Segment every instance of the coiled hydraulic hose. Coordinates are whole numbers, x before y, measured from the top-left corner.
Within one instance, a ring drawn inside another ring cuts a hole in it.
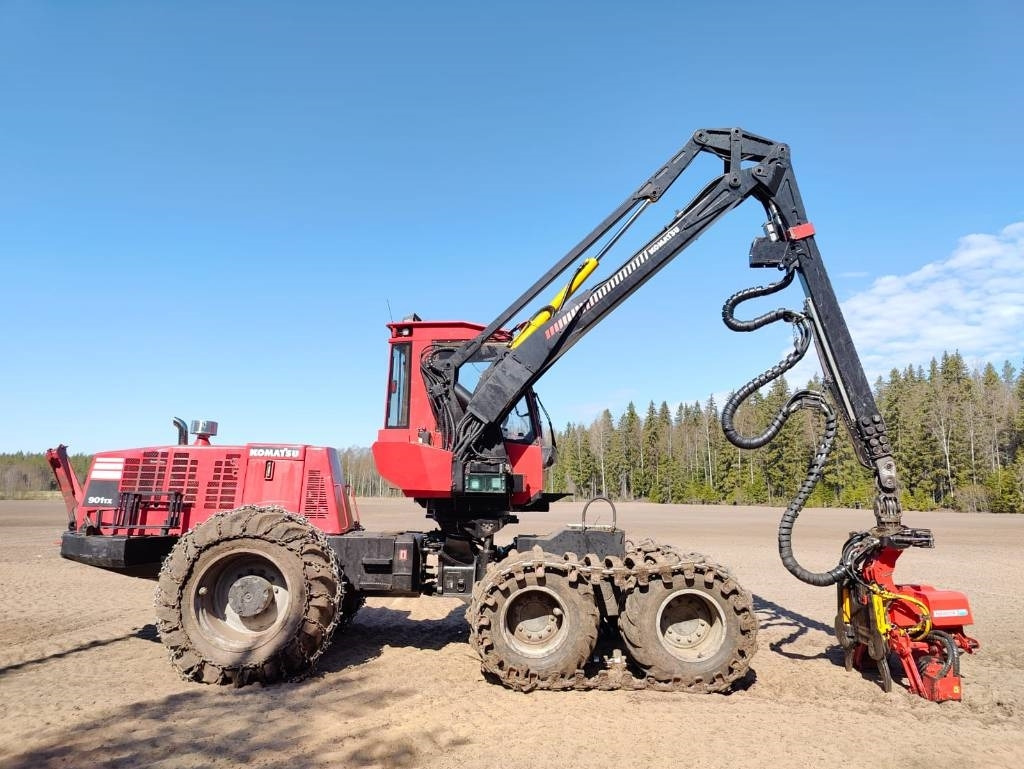
[[[945,677],[951,668],[953,668],[954,674],[959,676],[960,672],[959,661],[959,655],[956,643],[951,635],[943,631],[932,629],[925,640],[935,641],[942,644],[945,648],[945,659],[939,671],[932,677],[936,679],[941,679]],[[924,673],[924,669],[927,665],[926,658],[922,658],[919,661],[920,672]]]
[[[804,357],[811,339],[811,326],[803,315],[784,308],[774,310],[748,321],[739,320],[734,315],[735,308],[742,302],[774,293],[786,288],[793,281],[794,273],[791,269],[782,279],[767,286],[744,289],[732,295],[725,303],[722,310],[723,321],[731,330],[739,332],[750,332],[781,320],[792,323],[797,336],[794,342],[794,349],[780,362],[739,388],[727,401],[722,410],[721,422],[725,436],[735,446],[746,449],[753,449],[762,447],[775,438],[791,414],[788,405],[779,411],[760,435],[750,437],[741,435],[735,428],[734,419],[739,406],[760,388],[781,376]]]
[[[806,407],[810,404],[818,407],[825,416],[825,428],[814,458],[802,483],[800,488],[781,518],[778,531],[778,547],[782,562],[788,571],[801,581],[812,585],[824,587],[835,584],[847,574],[846,566],[842,561],[828,572],[813,572],[801,566],[794,556],[792,545],[792,534],[795,523],[808,498],[819,481],[836,435],[838,423],[838,418],[820,392],[802,391],[793,398],[800,397],[795,408]],[[793,408],[792,398],[787,408]]]
[[[765,286],[744,289],[734,294],[725,302],[722,312],[723,321],[733,331],[750,332],[777,321],[792,323],[795,334],[793,350],[777,364],[739,388],[727,401],[722,410],[721,423],[726,438],[738,448],[753,449],[762,447],[774,439],[792,414],[802,408],[815,408],[825,416],[825,427],[813,460],[798,491],[781,518],[778,531],[778,544],[781,560],[786,569],[798,579],[808,584],[819,586],[833,585],[847,575],[847,566],[842,562],[827,572],[813,572],[800,565],[792,550],[792,534],[795,523],[807,500],[820,479],[837,432],[838,418],[822,393],[809,390],[797,391],[778,412],[762,432],[755,436],[742,436],[735,427],[735,415],[743,402],[762,387],[780,377],[804,357],[811,341],[813,331],[806,315],[782,307],[749,320],[738,320],[733,313],[742,302],[781,291],[792,283],[795,273],[791,267],[780,280]]]

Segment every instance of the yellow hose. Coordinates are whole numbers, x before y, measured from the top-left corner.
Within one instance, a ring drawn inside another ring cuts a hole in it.
[[[597,267],[599,263],[596,259],[587,258],[580,266],[567,286],[560,290],[549,305],[538,311],[511,343],[510,348],[514,349],[552,317],[554,313],[561,309],[564,303],[585,281]]]
[[[929,608],[924,602],[911,596],[893,593],[876,586],[872,586],[872,602],[878,628],[883,635],[888,631],[891,625],[888,621],[887,612],[888,604],[895,600],[901,600],[916,606],[919,610],[920,619],[917,624],[904,630],[908,635],[916,640],[925,637],[931,630],[931,620]]]

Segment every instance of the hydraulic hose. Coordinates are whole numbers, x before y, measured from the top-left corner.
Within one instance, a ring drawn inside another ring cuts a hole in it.
[[[442,440],[442,448],[447,450],[451,448],[456,427],[454,417],[448,400],[440,395],[443,391],[444,379],[439,368],[438,349],[432,345],[424,350],[420,358],[420,368]]]
[[[846,564],[842,561],[828,572],[813,572],[800,565],[793,552],[792,535],[795,523],[807,500],[820,479],[837,432],[838,417],[821,394],[807,390],[797,393],[787,406],[787,411],[802,407],[817,407],[825,416],[825,429],[814,458],[809,467],[807,474],[798,491],[781,518],[778,530],[778,545],[780,557],[785,568],[799,580],[808,584],[823,587],[835,584],[847,574]]]
[[[723,322],[732,330],[740,332],[750,332],[780,320],[792,323],[797,334],[793,349],[782,361],[748,382],[731,395],[723,407],[720,419],[725,436],[735,446],[746,449],[760,448],[776,437],[792,412],[786,407],[779,411],[762,433],[756,436],[745,436],[739,433],[734,422],[736,413],[742,403],[762,387],[781,376],[803,358],[809,346],[812,332],[809,321],[801,314],[782,308],[771,311],[751,320],[738,320],[733,313],[741,302],[775,293],[785,288],[793,281],[794,273],[791,269],[778,281],[767,286],[750,288],[735,293],[725,303],[722,310]]]
[[[960,674],[959,665],[959,656],[956,644],[951,635],[943,631],[933,629],[927,636],[927,640],[936,640],[943,644],[946,650],[945,659],[941,668],[933,677],[937,679],[941,679],[945,677],[952,667],[956,675]]]
[[[801,408],[815,408],[825,415],[825,429],[815,454],[800,488],[781,518],[778,531],[778,548],[784,567],[799,580],[815,586],[831,586],[847,575],[847,567],[842,561],[828,572],[813,572],[800,565],[793,552],[792,535],[795,523],[807,500],[820,479],[837,431],[838,419],[822,393],[808,390],[799,391],[780,409],[761,433],[754,436],[744,436],[735,428],[735,416],[741,404],[762,387],[780,377],[804,357],[810,344],[813,332],[810,322],[803,314],[784,308],[773,310],[750,320],[737,319],[734,313],[739,304],[748,300],[769,295],[782,290],[792,283],[795,273],[791,267],[780,280],[765,286],[750,288],[735,293],[725,302],[722,312],[723,322],[733,331],[750,332],[777,321],[792,323],[796,335],[793,350],[780,362],[739,388],[724,404],[720,419],[725,437],[735,446],[745,449],[761,448],[775,438],[791,415]]]

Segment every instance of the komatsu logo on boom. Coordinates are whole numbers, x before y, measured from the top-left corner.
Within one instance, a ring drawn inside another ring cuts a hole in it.
[[[269,447],[251,447],[249,450],[249,457],[257,457],[287,459],[299,459],[301,451],[295,448]]]
[[[676,235],[680,232],[680,228],[678,225],[673,227],[649,246],[647,250],[648,254],[652,255],[662,248],[666,244]]]

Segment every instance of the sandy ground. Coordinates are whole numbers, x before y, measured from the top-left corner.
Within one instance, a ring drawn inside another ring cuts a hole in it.
[[[449,599],[372,599],[323,658],[316,676],[297,684],[231,689],[184,683],[171,669],[152,622],[153,582],[125,577],[59,559],[56,543],[64,516],[59,502],[0,502],[0,766],[10,769],[46,767],[412,767],[762,767],[1013,767],[1024,763],[1024,647],[1014,636],[1024,627],[1024,517],[907,513],[907,524],[933,528],[939,547],[905,553],[897,572],[898,582],[919,581],[964,591],[971,599],[981,651],[964,659],[965,701],[933,704],[899,689],[886,696],[874,680],[844,670],[830,633],[835,593],[796,582],[779,564],[774,531],[779,510],[761,508],[621,505],[618,518],[626,531],[707,553],[731,569],[755,598],[761,625],[752,685],[733,694],[704,696],[650,692],[511,692],[486,682],[467,643],[463,604]],[[800,519],[795,540],[799,558],[812,569],[831,567],[848,532],[870,526],[870,512],[809,509]],[[363,501],[363,522],[370,529],[428,528],[417,507],[402,501]],[[551,513],[534,515],[518,530],[543,533],[577,517],[579,505],[561,504]]]

